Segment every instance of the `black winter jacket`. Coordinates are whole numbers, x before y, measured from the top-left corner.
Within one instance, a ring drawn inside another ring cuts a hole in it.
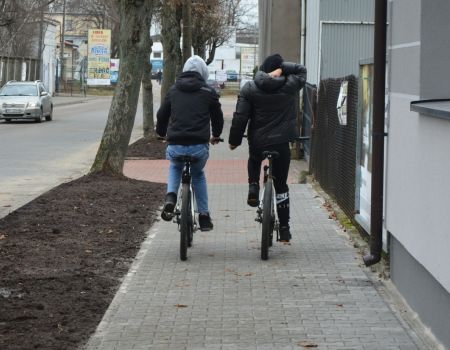
[[[239,146],[242,142],[242,138],[248,123],[248,141],[251,148],[256,148],[260,149],[270,145],[282,144],[294,140],[298,134],[296,124],[296,101],[298,98],[298,93],[305,84],[306,80],[306,68],[299,64],[284,62],[281,67],[282,71],[282,76],[275,78],[264,72],[258,71],[254,80],[245,84],[241,90],[233,117],[229,138],[229,144]]]
[[[163,137],[165,136],[169,144],[186,145],[208,143],[210,138],[210,123],[212,127],[212,136],[219,137],[222,131],[224,122],[219,97],[215,91],[207,85],[199,73],[192,71],[187,71],[179,75],[175,83],[169,90],[164,100],[157,113],[157,121],[156,130],[157,134]]]

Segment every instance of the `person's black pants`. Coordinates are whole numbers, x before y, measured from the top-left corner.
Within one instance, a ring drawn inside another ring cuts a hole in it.
[[[262,153],[265,151],[275,151],[279,153],[279,157],[273,160],[273,169],[272,173],[274,178],[274,184],[277,200],[277,211],[280,222],[280,226],[283,227],[289,226],[289,189],[287,183],[290,161],[290,152],[289,143],[287,143],[268,146],[263,149],[254,148],[250,147],[248,163],[248,176],[249,183],[258,183],[259,185],[260,180],[261,166],[263,159]]]

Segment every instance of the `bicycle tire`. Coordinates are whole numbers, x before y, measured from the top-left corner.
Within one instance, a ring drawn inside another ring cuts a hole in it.
[[[267,260],[269,255],[270,237],[273,231],[273,192],[272,179],[268,179],[265,184],[263,200],[262,225],[261,250],[261,260]]]
[[[189,213],[190,211],[189,220],[189,224],[188,222],[189,227],[188,234],[187,247],[190,248],[192,247],[193,236],[194,228],[194,214],[195,216],[192,206],[192,201],[189,201]],[[190,196],[191,198],[193,197],[191,196]]]
[[[189,184],[182,184],[182,199],[180,221],[180,259],[184,262],[187,258],[187,251],[190,232],[191,227],[190,222],[192,222],[191,217],[190,199],[191,193]]]

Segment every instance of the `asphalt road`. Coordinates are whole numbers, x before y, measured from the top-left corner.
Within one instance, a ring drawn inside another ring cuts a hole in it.
[[[14,122],[10,123],[0,122],[0,218],[30,201],[32,199],[61,183],[80,177],[88,172],[93,161],[106,123],[111,97],[98,97],[79,103],[59,106],[55,104],[53,121],[39,124],[32,122]],[[142,106],[139,105],[132,137],[132,141],[142,136]]]

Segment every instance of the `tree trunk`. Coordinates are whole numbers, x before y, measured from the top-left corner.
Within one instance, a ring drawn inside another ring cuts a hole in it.
[[[208,59],[206,60],[206,64],[208,65],[213,62],[214,59],[217,46],[217,42],[214,40],[210,50],[209,51]]]
[[[199,46],[194,46],[194,54],[200,56],[201,58],[205,59],[206,53],[206,49],[205,45],[197,45]]]
[[[182,66],[190,56],[191,58],[192,50],[192,17],[191,10],[192,0],[183,0],[182,10],[183,32],[183,41],[182,48],[183,46],[182,57]]]
[[[151,75],[152,65],[150,59],[152,41],[149,35],[148,39],[150,42],[149,47],[150,49],[148,53],[145,57],[144,64],[144,71],[142,79],[143,99],[143,136],[145,139],[149,139],[155,136],[154,127],[153,101],[153,95]]]
[[[181,70],[181,55],[180,42],[181,30],[180,26],[181,14],[179,8],[174,8],[169,1],[164,1],[161,18],[162,25],[161,32],[161,36],[163,47],[164,65],[162,86],[161,87],[161,100],[162,102],[170,87],[174,84],[176,76]]]
[[[107,122],[95,160],[91,168],[91,173],[107,173],[115,175],[122,175],[125,155],[128,147],[134,122],[143,70],[142,63],[149,51],[147,38],[149,34],[151,17],[153,10],[153,0],[138,1],[118,0],[121,27],[119,40],[120,52],[120,65],[119,78],[110,108]]]

